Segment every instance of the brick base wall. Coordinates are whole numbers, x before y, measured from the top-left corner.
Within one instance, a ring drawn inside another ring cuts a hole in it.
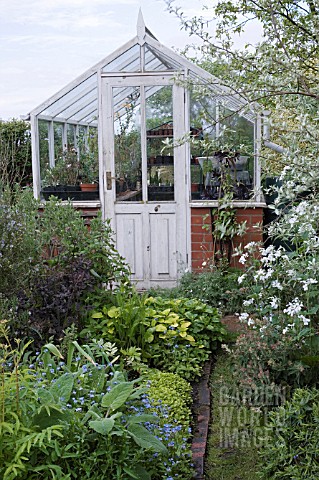
[[[213,253],[212,221],[211,214],[212,207],[202,207],[200,208],[191,208],[191,244],[192,266],[192,271],[198,271],[203,270],[203,262],[209,263]],[[236,218],[239,223],[246,221],[246,234],[242,237],[235,237],[234,242],[234,248],[248,243],[253,241],[258,242],[262,242],[263,238],[262,230],[263,218],[263,207],[253,207],[248,208],[236,208]],[[232,259],[231,266],[236,267],[241,267],[237,257]]]

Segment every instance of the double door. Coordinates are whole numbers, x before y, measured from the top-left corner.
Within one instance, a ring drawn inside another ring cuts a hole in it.
[[[188,144],[180,141],[187,130],[185,119],[185,93],[183,87],[174,83],[173,74],[155,73],[151,75],[102,75],[101,82],[99,139],[101,155],[103,194],[102,205],[104,218],[110,218],[116,241],[117,248],[131,266],[132,280],[136,282],[139,288],[149,288],[153,286],[172,287],[188,266],[189,231],[188,206],[188,177],[187,172]]]

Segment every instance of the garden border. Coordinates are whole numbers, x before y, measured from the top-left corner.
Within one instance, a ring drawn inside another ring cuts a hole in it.
[[[195,478],[198,480],[204,480],[204,465],[208,435],[209,425],[210,425],[211,393],[209,385],[211,371],[213,359],[212,358],[206,362],[203,368],[203,373],[198,384],[193,384],[194,403],[193,408],[195,420],[194,432],[191,449],[192,451],[192,457],[196,473]]]

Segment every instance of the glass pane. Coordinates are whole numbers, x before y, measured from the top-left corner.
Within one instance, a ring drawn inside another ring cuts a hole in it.
[[[116,198],[118,202],[129,201],[142,201],[142,168],[141,145],[141,133],[140,96],[140,87],[117,88],[116,86],[113,90],[114,118],[114,149],[115,165],[116,187]]]
[[[135,72],[140,72],[140,45],[134,45],[133,47],[126,51],[115,59],[109,63],[105,65],[102,69],[103,72],[120,72],[124,71]]]
[[[206,190],[206,185],[207,181],[205,168],[202,168],[203,162],[205,158],[213,153],[208,147],[211,141],[213,145],[216,138],[216,102],[214,97],[207,94],[207,88],[200,85],[196,85],[191,89],[190,96],[190,108],[191,140],[190,144],[191,152],[191,198],[194,200],[208,198],[208,194]]]
[[[76,137],[75,136],[75,126],[71,124],[67,124],[67,142],[68,148],[75,148],[76,145],[75,144]],[[62,128],[61,126],[61,130],[62,132]]]
[[[148,201],[170,201],[174,200],[174,162],[173,147],[166,147],[164,142],[173,140],[173,124],[172,120],[173,116],[172,86],[152,87],[146,89],[146,117],[147,141]]]
[[[181,70],[181,65],[153,47],[146,46],[145,51],[145,70],[148,71],[161,70],[159,71],[177,70]]]
[[[234,199],[246,200],[251,197],[253,189],[254,167],[254,127],[251,122],[228,109],[217,104],[216,98],[212,97],[207,90],[207,87],[196,85],[191,92],[191,109],[190,113],[193,137],[191,144],[191,196],[193,200],[199,199],[216,200],[224,196],[226,192],[232,193]]]
[[[49,168],[49,154],[48,133],[48,123],[47,121],[39,120],[38,124],[39,128],[39,144],[40,164],[40,168],[41,176],[45,170]]]
[[[239,115],[225,108],[220,108],[221,132],[221,141],[227,146],[229,146],[229,153],[234,153],[228,157],[227,163],[224,159],[224,165],[226,166],[228,175],[233,179],[233,194],[235,199],[246,200],[250,198],[253,194],[254,162],[254,125],[246,119]]]
[[[62,155],[63,151],[65,146],[63,145],[62,138],[62,128],[63,130],[62,124],[61,124],[54,122],[54,144],[55,160],[56,160],[58,156]]]
[[[52,117],[59,116],[63,117],[62,112],[67,108],[76,104],[82,105],[83,101],[83,97],[91,92],[97,97],[97,74],[94,74],[73,88],[67,93],[57,100],[50,105],[41,112],[43,115],[54,116]]]

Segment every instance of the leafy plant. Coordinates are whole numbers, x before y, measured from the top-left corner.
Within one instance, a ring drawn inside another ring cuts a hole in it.
[[[44,173],[43,186],[71,185],[75,185],[78,183],[79,175],[79,168],[80,168],[77,150],[73,146],[63,150],[62,154],[56,159],[55,164],[52,168],[48,168]]]
[[[190,384],[178,375],[157,370],[145,370],[144,378],[147,383],[148,388],[142,404],[158,416],[159,423],[155,428],[157,435],[161,437],[169,452],[169,462],[165,463],[157,463],[158,474],[163,478],[169,478],[180,477],[186,480],[193,478],[194,474],[190,449],[191,427],[192,416],[191,407],[192,403],[191,388]]]
[[[60,342],[63,337],[63,333],[65,329],[73,324],[77,328],[81,328],[81,319],[85,310],[85,300],[88,293],[93,289],[95,281],[91,271],[91,263],[83,257],[77,257],[72,260],[66,265],[57,264],[50,266],[44,266],[38,276],[33,279],[28,290],[21,292],[18,296],[18,315],[16,320],[11,322],[11,329],[20,337],[34,338],[34,347],[39,348],[51,338],[56,342]],[[23,312],[28,312],[28,318],[26,322],[21,322]]]
[[[311,480],[318,478],[319,470],[318,448],[319,432],[318,422],[319,416],[319,394],[317,389],[297,389],[294,393],[292,399],[276,410],[270,413],[269,418],[269,422],[266,429],[267,433],[267,441],[262,451],[262,463],[260,466],[260,474],[259,478],[268,479],[283,479],[283,478],[300,480],[304,479]]]
[[[218,309],[223,315],[232,314],[236,312],[241,312],[243,305],[243,301],[246,297],[246,292],[238,286],[238,277],[242,275],[242,271],[229,268],[225,269],[219,268],[214,268],[211,270],[205,270],[200,273],[186,273],[181,279],[179,285],[175,289],[162,291],[154,289],[150,292],[155,296],[158,295],[162,296],[177,297],[184,297],[201,300],[200,301]]]
[[[316,369],[318,358],[318,343],[316,339],[316,331],[318,320],[318,311],[317,298],[318,290],[317,283],[318,259],[314,252],[304,255],[304,242],[293,252],[288,254],[282,247],[276,248],[272,245],[264,248],[252,243],[245,246],[245,251],[238,260],[246,266],[245,273],[238,278],[239,284],[247,293],[247,297],[243,304],[245,308],[239,319],[256,331],[241,339],[239,344],[237,360],[241,366],[251,366],[251,372],[255,368],[254,378],[260,377],[259,368],[263,369],[262,365],[267,365],[266,370],[271,381],[286,382],[295,387],[307,384],[315,384],[318,380]],[[255,350],[250,348],[252,341],[255,346]],[[254,356],[259,350],[259,360]]]
[[[100,343],[81,346],[75,341],[70,341],[66,360],[54,344],[50,343],[34,358],[28,358],[27,346],[12,348],[6,331],[2,328],[4,343],[0,346],[3,357],[1,363],[0,405],[1,409],[0,426],[2,434],[0,438],[0,475],[4,480],[44,478],[68,479],[77,478],[91,479],[154,478],[150,460],[156,452],[163,463],[167,455],[167,448],[143,424],[156,425],[158,421],[156,416],[150,412],[144,415],[137,414],[145,388],[139,387],[136,381],[128,381],[125,374],[115,364],[117,358],[108,356],[108,346]],[[22,362],[23,356],[28,362],[28,366]]]
[[[13,191],[17,185],[24,186],[31,182],[31,145],[30,124],[21,120],[14,119],[7,121],[0,120],[0,189],[2,190],[8,188]]]
[[[79,180],[83,183],[93,183],[97,181],[99,176],[98,159],[98,133],[96,128],[90,128],[89,131],[81,131],[77,140],[77,145],[79,156]]]
[[[141,359],[156,367],[160,367],[179,374],[186,379],[193,379],[200,375],[203,364],[218,341],[222,341],[226,332],[220,321],[217,310],[196,300],[182,298],[171,300],[158,297],[141,297],[134,292],[127,300],[119,294],[114,297],[115,305],[105,305],[102,310],[94,311],[86,327],[82,332],[81,336],[90,335],[96,338],[101,337],[115,343],[120,348],[126,350],[133,346],[141,349]]]
[[[15,192],[11,191],[9,197],[5,194],[0,196],[0,268],[1,272],[0,279],[0,294],[11,296],[27,285],[29,280],[35,272],[35,266],[39,261],[41,254],[41,245],[37,239],[36,230],[36,223],[38,212],[38,202],[33,199],[32,192],[28,190],[22,191],[20,190]]]

